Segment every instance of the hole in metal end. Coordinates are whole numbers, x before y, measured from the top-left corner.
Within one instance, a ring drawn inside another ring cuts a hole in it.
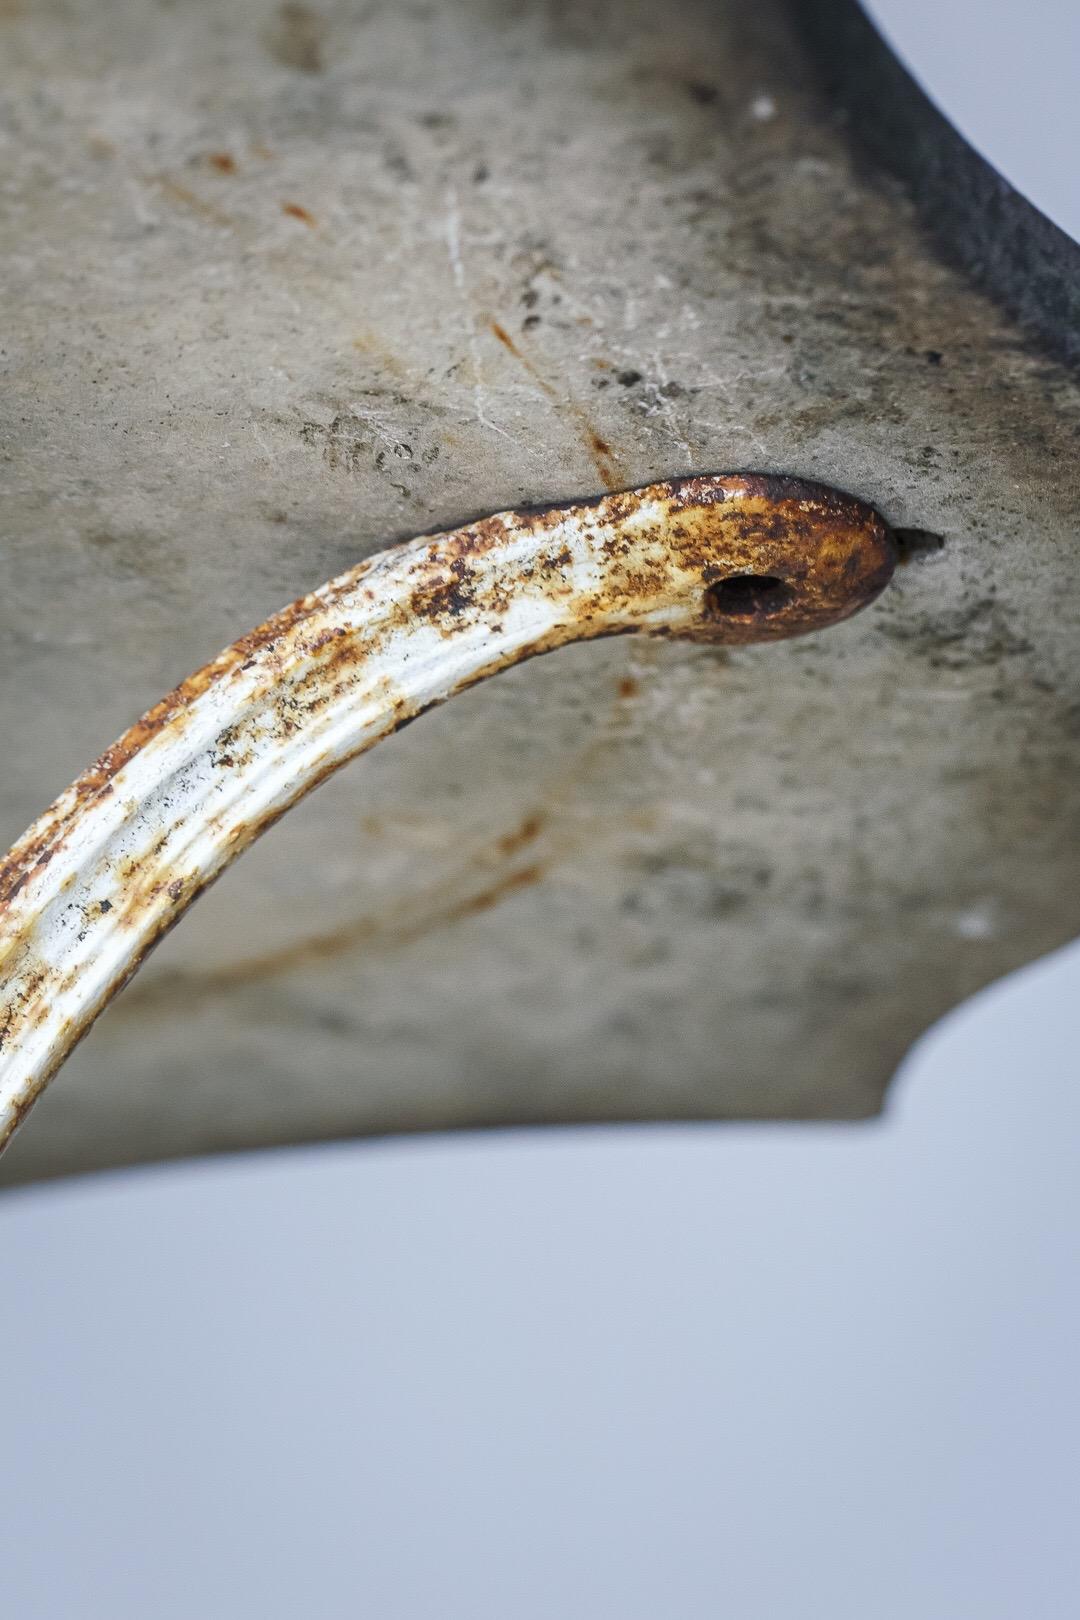
[[[705,610],[708,616],[745,618],[769,616],[784,608],[791,601],[792,592],[786,582],[774,576],[745,574],[732,576],[716,582],[708,587],[705,593]]]

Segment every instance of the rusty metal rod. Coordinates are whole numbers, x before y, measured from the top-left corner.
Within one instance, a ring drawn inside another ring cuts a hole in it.
[[[383,551],[285,609],[188,679],[133,726],[43,814],[0,864],[0,1145],[9,1138],[48,1079],[154,945],[207,885],[270,824],[333,771],[432,706],[500,670],[573,641],[628,632],[731,644],[782,638],[822,628],[870,602],[890,579],[895,557],[892,536],[876,511],[847,495],[789,478],[735,474],[687,478],[564,507],[506,512]]]

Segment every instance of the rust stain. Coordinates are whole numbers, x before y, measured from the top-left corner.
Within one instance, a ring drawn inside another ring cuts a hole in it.
[[[496,321],[492,320],[488,323],[492,332],[498,341],[505,347],[540,380],[532,364],[527,360],[503,326]],[[542,382],[546,390],[547,385]]]
[[[301,205],[290,201],[283,201],[280,206],[283,213],[304,223],[311,228],[315,228],[318,224],[312,213]]]
[[[229,152],[219,151],[208,154],[207,159],[208,164],[222,174],[232,174],[237,172],[238,165],[236,159]]]
[[[620,699],[628,701],[633,699],[640,695],[641,688],[638,680],[631,676],[624,676],[617,683],[617,694]]]
[[[370,358],[380,370],[402,380],[408,375],[409,367],[377,334],[365,329],[357,333],[352,340],[352,346],[357,353]]]
[[[509,857],[519,852],[537,839],[543,830],[546,818],[538,813],[530,813],[517,828],[503,835],[497,840],[496,847],[501,855]]]
[[[597,431],[585,411],[576,401],[564,397],[548,380],[532,360],[519,346],[501,323],[489,316],[488,326],[496,340],[513,355],[557,408],[571,417],[589,450],[590,456],[605,489],[611,491],[618,490],[625,481],[612,447]]]
[[[396,904],[387,918],[364,916],[323,932],[206,972],[177,970],[156,982],[140,987],[124,1001],[127,1012],[136,1016],[180,996],[185,1002],[210,997],[333,960],[367,945],[404,948],[438,931],[497,907],[505,898],[542,881],[547,870],[542,863],[534,862],[505,874],[466,896],[438,892]]]
[[[159,177],[156,182],[165,197],[170,200],[186,208],[211,223],[229,229],[235,228],[235,222],[224,212],[212,204],[206,202],[188,187],[168,177]]]
[[[544,874],[543,865],[535,863],[510,874],[480,893],[471,897],[455,914],[459,917],[468,917],[493,908],[509,895],[539,882]]]
[[[585,421],[586,436],[597,470],[602,482],[607,489],[613,491],[619,488],[620,484],[624,481],[610,445]]]
[[[425,618],[437,621],[446,616],[454,620],[467,611],[475,600],[476,590],[473,574],[464,556],[452,559],[444,573],[437,573],[425,580],[412,591],[409,601],[410,611],[418,618]]]

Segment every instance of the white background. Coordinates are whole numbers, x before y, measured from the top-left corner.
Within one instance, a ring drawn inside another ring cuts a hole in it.
[[[1077,241],[1080,235],[1080,0],[894,0],[862,0],[864,8],[936,103],[970,142],[1023,194]]]

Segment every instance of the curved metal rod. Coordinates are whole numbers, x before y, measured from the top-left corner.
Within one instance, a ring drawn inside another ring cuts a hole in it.
[[[273,821],[340,766],[431,707],[493,673],[573,641],[630,631],[731,644],[793,636],[846,617],[877,595],[893,572],[893,539],[879,516],[864,503],[817,485],[771,475],[698,476],[564,507],[506,512],[384,551],[301,599],[234,644],[149,711],[52,805],[0,864],[0,1144],[8,1139],[50,1076],[150,950],[204,888]]]

